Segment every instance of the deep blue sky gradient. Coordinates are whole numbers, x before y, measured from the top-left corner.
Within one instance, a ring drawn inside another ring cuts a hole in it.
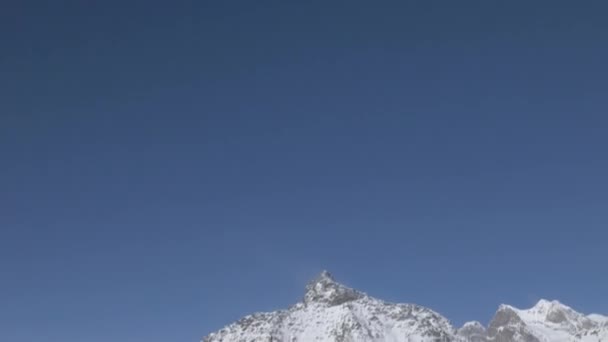
[[[489,320],[500,302],[527,307],[540,298],[558,299],[584,312],[608,313],[608,36],[607,5],[602,1],[569,2],[551,1],[367,1],[69,1],[59,2],[8,0],[0,11],[0,341],[124,342],[194,341],[249,312],[283,308],[301,298],[305,283],[322,269],[329,269],[343,282],[390,301],[419,303],[439,311],[458,324],[471,319]]]

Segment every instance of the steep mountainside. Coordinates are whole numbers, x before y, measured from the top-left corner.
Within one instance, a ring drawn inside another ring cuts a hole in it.
[[[469,322],[459,329],[455,329],[446,318],[429,309],[411,304],[393,304],[374,298],[336,282],[328,272],[324,271],[307,286],[303,300],[288,309],[269,313],[259,313],[247,316],[224,328],[203,338],[202,342],[306,342],[310,341],[363,342],[452,342],[608,342],[608,318],[600,315],[583,315],[556,301],[541,300],[532,309],[522,310],[506,305],[501,305],[487,328],[478,322]]]

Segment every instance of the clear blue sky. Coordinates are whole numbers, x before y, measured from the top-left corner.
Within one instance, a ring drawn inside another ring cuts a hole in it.
[[[608,313],[608,27],[605,1],[566,2],[552,1],[366,1],[64,1],[7,1],[0,11],[0,341],[124,342],[194,341],[247,313],[284,307],[300,299],[307,280],[326,267],[345,283],[387,300],[419,303],[439,311],[458,324],[471,319],[489,320],[500,302],[526,307],[540,298],[558,299],[582,311]]]

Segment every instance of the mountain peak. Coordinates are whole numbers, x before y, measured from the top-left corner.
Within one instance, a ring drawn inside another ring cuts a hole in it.
[[[462,328],[470,328],[481,329],[485,329],[485,328],[482,323],[481,323],[478,321],[468,321],[463,324]]]
[[[329,271],[325,270],[324,270],[314,279],[317,280],[324,280],[328,281],[335,282],[335,278],[333,276]]]
[[[540,309],[544,310],[553,308],[558,307],[563,307],[563,304],[556,300],[552,300],[540,299],[537,303],[533,308],[536,309]]]
[[[362,298],[364,294],[339,283],[335,281],[334,277],[328,271],[324,270],[312,281],[306,286],[306,292],[304,298],[304,303],[309,304],[313,303],[324,304],[329,306],[340,305],[340,304]]]
[[[560,321],[564,320],[569,317],[571,318],[577,316],[581,315],[572,309],[556,300],[549,300],[541,299],[535,306],[527,311],[531,313],[545,318],[551,321]]]
[[[542,299],[532,308],[525,311],[532,318],[543,321],[544,320],[555,324],[559,324],[572,327],[576,329],[586,328],[590,326],[594,325],[594,321],[589,318],[556,300],[546,300]]]

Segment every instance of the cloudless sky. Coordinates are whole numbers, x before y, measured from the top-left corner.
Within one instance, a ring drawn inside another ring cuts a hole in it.
[[[300,299],[307,281],[324,268],[345,283],[389,301],[416,303],[433,308],[458,324],[471,319],[489,321],[500,302],[528,308],[540,298],[557,299],[583,312],[608,313],[608,5],[601,1],[58,1],[7,0],[0,8],[0,341],[123,342],[195,341],[248,313],[286,307]]]

